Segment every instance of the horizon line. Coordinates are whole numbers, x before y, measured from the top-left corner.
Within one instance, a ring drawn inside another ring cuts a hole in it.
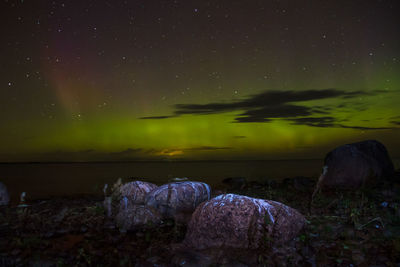
[[[202,160],[202,159],[197,160],[189,159],[188,160],[182,159],[176,160],[172,159],[154,160],[116,160],[104,161],[106,160],[94,161],[0,161],[0,164],[56,164],[58,163],[63,164],[82,163],[80,164],[91,163],[125,163],[148,162],[209,162],[211,161],[216,162],[239,161],[282,161],[305,160],[323,160],[323,158],[291,158],[289,159],[219,159],[215,160],[207,159]]]

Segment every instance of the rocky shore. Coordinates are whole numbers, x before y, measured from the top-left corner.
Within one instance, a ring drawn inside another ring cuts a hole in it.
[[[316,184],[316,178],[296,177],[277,182],[271,180],[264,183],[243,183],[239,186],[228,182],[225,188],[214,190],[211,197],[225,193],[230,193],[262,199],[270,199],[284,204],[300,212],[306,218],[306,226],[293,240],[281,246],[268,247],[268,245],[250,250],[235,249],[220,251],[218,255],[205,254],[181,246],[187,232],[187,224],[176,224],[173,219],[162,220],[156,228],[150,224],[132,231],[121,231],[107,215],[104,205],[104,198],[87,196],[34,200],[27,207],[0,206],[0,266],[182,266],[307,266],[395,266],[400,263],[400,194],[400,184],[385,182],[371,189],[332,192],[318,195],[311,201],[311,196]]]
[[[19,205],[9,205],[9,196],[6,186],[0,182],[0,266],[243,266],[400,266],[400,171],[396,171],[384,145],[373,139],[340,146],[329,152],[325,158],[323,171],[319,178],[300,177],[288,178],[282,181],[266,180],[262,182],[248,182],[245,177],[230,177],[223,180],[223,188],[213,188],[204,182],[190,181],[186,178],[176,178],[165,184],[159,185],[139,180],[123,182],[120,178],[113,186],[104,185],[104,197],[87,196],[27,201],[25,191],[21,195]]]

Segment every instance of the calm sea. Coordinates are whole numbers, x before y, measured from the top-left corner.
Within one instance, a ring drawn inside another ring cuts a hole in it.
[[[316,177],[320,175],[324,160],[284,160],[262,161],[205,161],[183,162],[151,162],[85,163],[24,163],[0,164],[0,181],[5,183],[15,202],[21,192],[26,191],[30,198],[42,198],[53,196],[84,194],[100,194],[105,183],[112,184],[120,177],[124,179],[137,178],[158,184],[162,184],[175,177],[187,177],[192,180],[207,182],[214,187],[218,187],[223,179],[229,177],[245,177],[250,181],[264,181],[268,179],[281,179],[298,176]],[[394,164],[398,170],[400,166],[400,159],[394,159]]]

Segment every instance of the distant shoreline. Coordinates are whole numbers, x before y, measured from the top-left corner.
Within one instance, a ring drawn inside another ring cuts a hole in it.
[[[5,162],[0,162],[0,164],[88,164],[111,163],[182,163],[205,162],[251,162],[274,161],[312,161],[319,160],[323,161],[325,159],[315,158],[313,159],[265,159],[253,160],[249,159],[249,160],[244,159],[234,160],[138,160],[116,161],[27,161]]]

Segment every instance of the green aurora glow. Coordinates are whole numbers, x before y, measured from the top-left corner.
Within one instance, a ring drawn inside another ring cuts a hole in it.
[[[218,8],[212,3],[189,3],[166,7],[157,2],[128,4],[116,1],[110,13],[103,2],[91,5],[84,1],[62,7],[61,3],[38,5],[27,1],[16,4],[8,3],[3,11],[9,26],[2,48],[4,56],[1,79],[0,148],[0,161],[40,161],[155,160],[167,159],[186,160],[320,158],[337,145],[367,139],[376,139],[384,143],[393,157],[400,157],[400,93],[399,40],[394,0],[379,5],[374,1],[366,1],[364,8],[351,3],[344,9],[332,2],[325,6],[317,1],[309,6],[269,4],[263,9],[255,2],[248,5],[244,14],[240,2],[222,1]],[[277,92],[284,95],[277,97],[279,103],[256,104],[264,93],[273,98]],[[304,101],[300,95],[309,91],[312,97]],[[318,97],[318,91],[336,95]],[[285,102],[292,94],[295,99]]]

